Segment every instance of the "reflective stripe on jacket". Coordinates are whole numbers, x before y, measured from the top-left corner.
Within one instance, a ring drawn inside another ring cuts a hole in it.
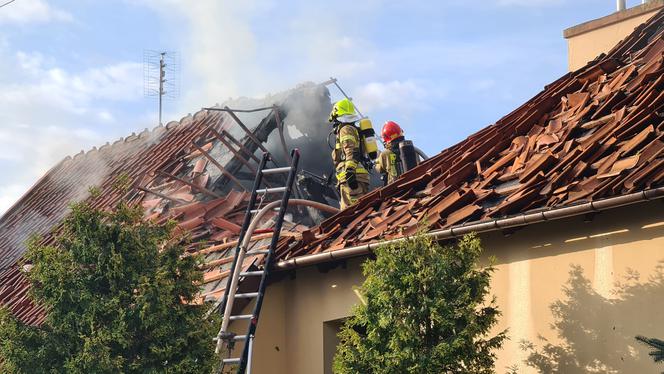
[[[389,149],[385,149],[380,154],[375,167],[377,172],[384,175],[387,175],[387,183],[390,183],[397,179],[399,175],[397,166],[397,162],[398,162],[396,153]]]
[[[368,172],[361,163],[360,144],[361,140],[357,128],[351,124],[341,124],[336,137],[335,148],[332,155],[337,173],[337,179],[339,183],[345,182],[346,170],[351,168],[355,169],[355,171],[358,182],[369,182],[369,177]]]

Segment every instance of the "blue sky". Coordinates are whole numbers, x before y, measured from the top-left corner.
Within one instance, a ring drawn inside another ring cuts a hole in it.
[[[503,116],[567,71],[567,51],[562,29],[614,12],[615,0],[555,0],[411,1],[379,0],[354,1],[282,0],[18,0],[0,9],[0,195],[0,212],[4,211],[46,171],[64,157],[156,125],[156,99],[143,97],[143,50],[175,50],[181,54],[180,98],[166,103],[165,120],[171,120],[234,96],[258,96],[287,89],[305,81],[321,82],[334,75],[363,111],[378,125],[391,118],[404,126],[407,136],[428,153],[433,155]],[[639,1],[628,1],[630,7]]]

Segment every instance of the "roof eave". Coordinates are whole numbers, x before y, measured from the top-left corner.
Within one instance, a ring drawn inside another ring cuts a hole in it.
[[[530,213],[522,213],[515,216],[472,222],[426,233],[425,235],[440,240],[458,237],[472,232],[481,233],[516,227],[527,226],[531,224],[577,216],[593,212],[598,212],[647,201],[664,198],[664,187],[658,187],[620,196],[579,204],[556,207],[547,210]],[[389,244],[401,242],[407,240],[407,236],[399,238],[375,242],[328,252],[300,256],[278,262],[275,266],[278,270],[286,270],[304,267],[344,259],[366,255],[379,246]]]

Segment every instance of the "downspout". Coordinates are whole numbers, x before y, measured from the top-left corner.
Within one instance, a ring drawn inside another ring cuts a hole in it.
[[[532,213],[524,213],[511,217],[473,222],[445,229],[428,232],[424,235],[440,240],[458,237],[472,232],[480,233],[515,227],[576,216],[588,213],[597,212],[646,201],[664,198],[664,186],[634,193],[571,206],[565,206]],[[302,256],[280,261],[275,265],[277,269],[284,270],[317,264],[330,261],[365,255],[369,254],[372,250],[382,245],[402,242],[408,238],[393,239],[361,245],[334,251]]]

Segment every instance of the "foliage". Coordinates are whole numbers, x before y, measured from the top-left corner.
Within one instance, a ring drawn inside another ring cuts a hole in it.
[[[199,259],[184,255],[184,248],[172,234],[173,224],[161,225],[143,221],[141,207],[130,207],[122,203],[112,212],[101,211],[82,203],[74,205],[53,245],[44,245],[38,240],[31,240],[25,260],[34,265],[27,275],[31,284],[31,297],[48,310],[44,323],[39,326],[26,326],[5,311],[0,312],[0,359],[3,373],[189,373],[211,372],[214,330],[211,322],[203,320],[204,307],[190,304],[197,294],[202,275],[197,268]]]
[[[367,303],[356,307],[339,334],[341,342],[338,348],[334,364],[335,373],[492,373],[495,356],[494,350],[501,347],[506,336],[504,331],[492,337],[487,337],[500,314],[493,300],[486,304],[493,267],[479,267],[478,263],[481,252],[480,240],[474,236],[466,236],[455,245],[441,246],[428,237],[420,235],[405,241],[376,249],[376,261],[366,261],[362,269],[366,279],[360,290]]]

